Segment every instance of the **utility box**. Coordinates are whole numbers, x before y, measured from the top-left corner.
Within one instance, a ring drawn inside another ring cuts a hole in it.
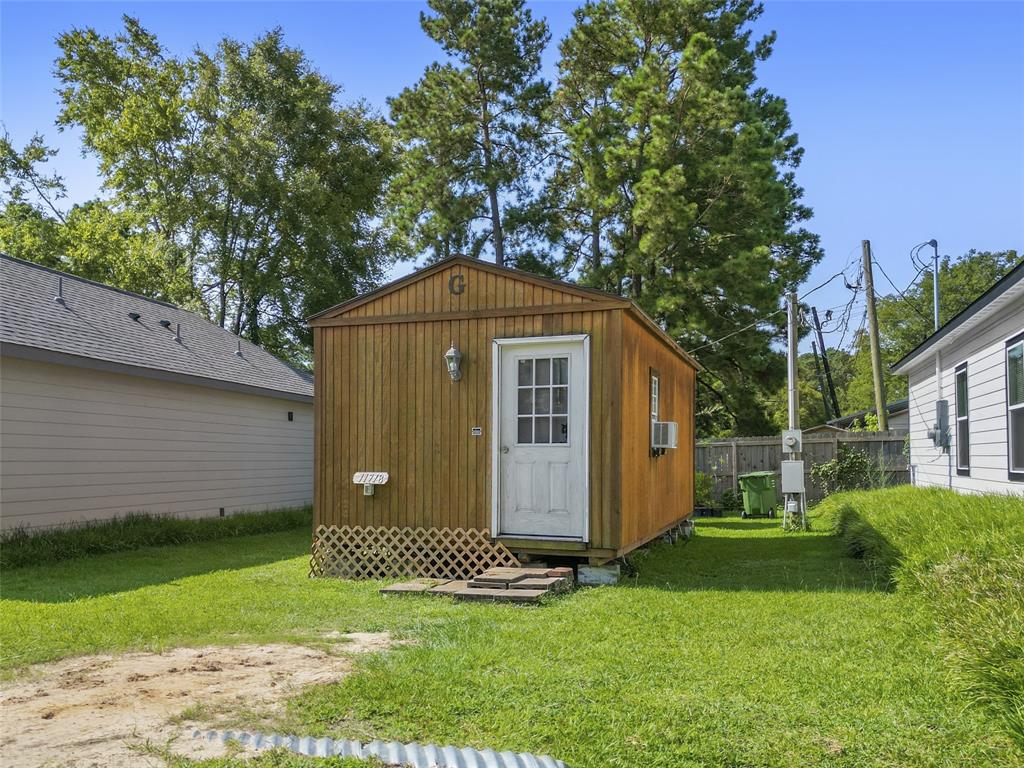
[[[782,436],[782,452],[791,454],[802,451],[802,431],[798,429],[788,429],[783,431]]]
[[[781,462],[781,487],[782,493],[787,494],[805,493],[805,463],[801,460],[785,460]]]
[[[948,400],[936,400],[935,422],[932,429],[928,431],[928,435],[933,441],[934,446],[940,448],[948,448],[950,444],[949,419],[949,404]]]

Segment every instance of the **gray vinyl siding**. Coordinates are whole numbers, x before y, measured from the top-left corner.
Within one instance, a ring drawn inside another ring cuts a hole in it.
[[[1011,304],[992,322],[978,332],[970,334],[942,352],[942,397],[950,402],[951,449],[947,455],[934,447],[927,433],[934,421],[935,402],[938,398],[934,356],[909,373],[910,456],[915,485],[948,487],[967,492],[996,492],[1024,494],[1024,483],[1008,479],[1005,341],[1024,330],[1024,298]],[[970,475],[958,475],[956,465],[957,446],[956,421],[955,369],[966,361],[967,366],[970,454]]]
[[[0,360],[0,527],[44,527],[75,521],[105,519],[138,511],[181,516],[217,516],[221,507],[227,513],[309,505],[312,500],[312,405],[307,403],[6,357]]]

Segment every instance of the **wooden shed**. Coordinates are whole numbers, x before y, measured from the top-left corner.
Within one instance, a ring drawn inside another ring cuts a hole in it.
[[[428,560],[446,560],[443,529],[461,531],[455,538],[518,556],[571,556],[599,563],[620,556],[679,524],[693,511],[695,378],[697,364],[631,301],[618,296],[468,258],[450,258],[313,316],[315,367],[315,498],[314,573],[332,548],[364,547],[366,539],[431,548]],[[406,569],[429,575],[430,566]],[[416,552],[390,555],[416,559]]]

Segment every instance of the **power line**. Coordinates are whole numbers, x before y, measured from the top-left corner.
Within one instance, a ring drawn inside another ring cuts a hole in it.
[[[926,320],[931,320],[925,314],[921,312],[911,300],[907,296],[904,291],[899,289],[887,274],[884,269],[878,261],[872,257],[872,263],[877,266],[885,278],[893,288],[909,305],[919,316]],[[921,269],[905,290],[909,290],[923,270]],[[881,298],[876,292],[876,297]]]
[[[745,332],[765,322],[776,315],[785,312],[785,309],[780,308],[754,321],[748,325],[742,328],[713,341],[704,344],[696,348],[686,351],[691,355],[705,348],[716,345],[723,341]],[[802,300],[816,291],[824,287],[840,276],[845,277],[844,272],[838,272],[827,280],[811,289],[797,299]]]

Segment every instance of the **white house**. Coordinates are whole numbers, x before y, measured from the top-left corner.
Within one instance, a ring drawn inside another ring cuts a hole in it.
[[[1024,494],[1024,261],[892,367],[895,373],[909,376],[910,460],[914,485],[947,487],[962,491]]]
[[[226,515],[239,511],[304,506],[312,501],[313,430],[311,377],[284,364],[269,353],[186,310],[0,254],[0,524],[1,528],[50,526],[75,521],[105,519],[133,512],[194,516]]]

